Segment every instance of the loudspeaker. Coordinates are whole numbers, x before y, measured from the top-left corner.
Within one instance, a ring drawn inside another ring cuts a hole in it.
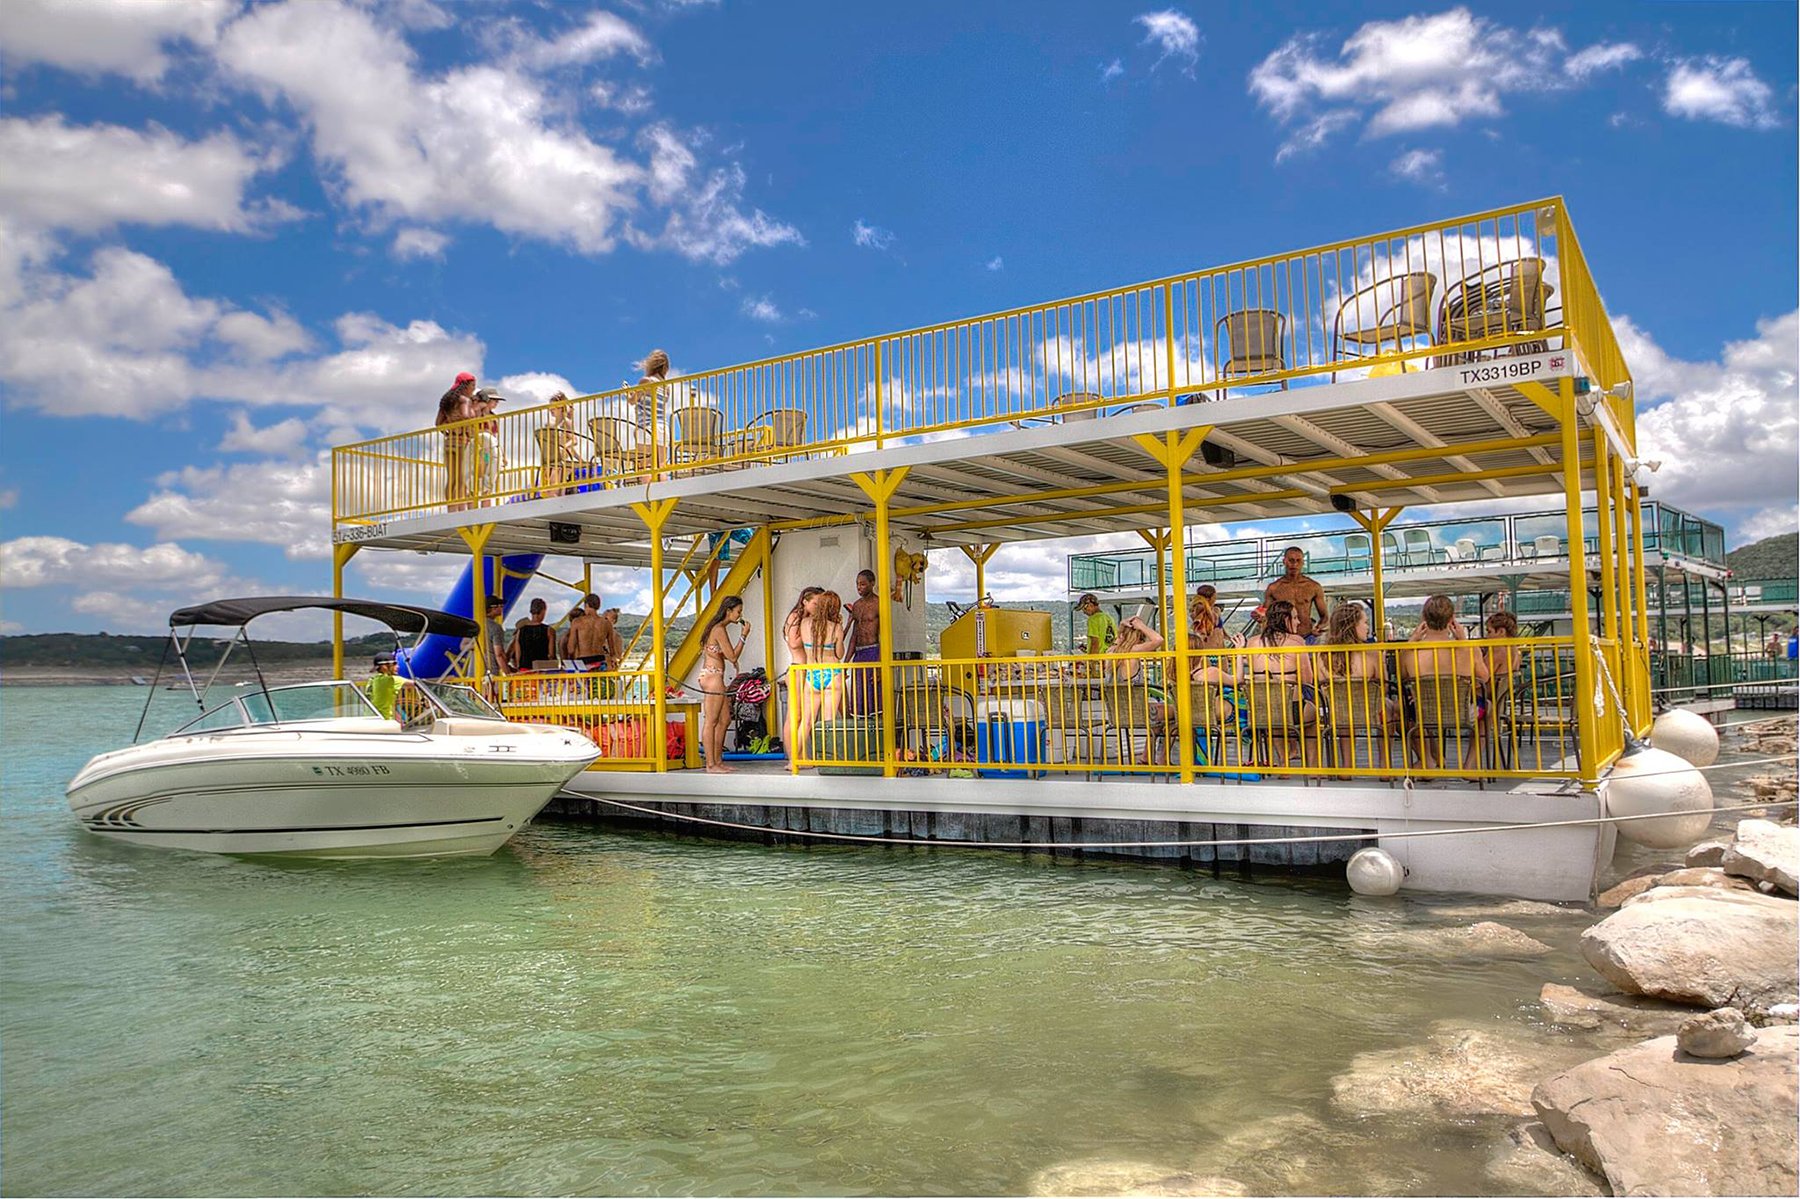
[[[1236,457],[1234,452],[1227,448],[1203,441],[1200,447],[1202,460],[1205,465],[1225,469],[1230,469],[1236,465]]]
[[[578,544],[581,538],[581,526],[575,523],[555,522],[549,522],[548,528],[550,543],[569,545]]]
[[[1330,499],[1331,508],[1341,513],[1348,513],[1353,511],[1358,507],[1357,502],[1352,496],[1345,494],[1331,494]]]

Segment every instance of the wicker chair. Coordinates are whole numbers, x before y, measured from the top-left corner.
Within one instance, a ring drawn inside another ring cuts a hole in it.
[[[1286,316],[1272,309],[1254,308],[1231,313],[1215,322],[1215,346],[1226,346],[1228,357],[1217,369],[1218,379],[1225,380],[1260,376],[1286,371],[1285,346]],[[1285,379],[1279,384],[1282,389],[1288,388]]]
[[[1336,740],[1339,766],[1356,766],[1360,751],[1370,767],[1385,767],[1389,765],[1387,712],[1385,687],[1381,680],[1364,677],[1334,678],[1327,681],[1321,691],[1328,710],[1332,733]]]
[[[782,407],[763,412],[749,421],[737,439],[746,453],[767,454],[771,461],[784,460],[795,456],[791,451],[806,444],[807,412],[802,408]]]
[[[1434,316],[1432,302],[1438,281],[1432,273],[1420,271],[1380,279],[1356,292],[1338,306],[1332,333],[1332,352],[1334,360],[1380,354],[1382,347],[1391,341],[1397,350],[1405,348],[1402,343],[1432,336]],[[1372,315],[1373,319],[1364,321],[1365,315]]]
[[[1293,744],[1302,740],[1306,722],[1297,681],[1292,675],[1255,674],[1237,685],[1238,700],[1247,710],[1247,727],[1251,735],[1253,754],[1259,764],[1284,766],[1291,762]],[[1284,754],[1278,763],[1273,756],[1277,741],[1283,744]]]
[[[1471,679],[1465,676],[1427,673],[1416,676],[1413,681],[1414,725],[1424,749],[1434,751],[1441,768],[1449,768],[1462,762],[1466,748],[1464,738],[1474,733],[1475,688]]]
[[[1446,345],[1539,330],[1546,326],[1553,286],[1545,280],[1546,261],[1540,257],[1526,257],[1492,266],[1459,280],[1448,289],[1438,317],[1437,344]],[[1438,357],[1435,365],[1450,365],[1477,360],[1486,351],[1467,351]],[[1535,340],[1509,346],[1505,352],[1516,354],[1539,352],[1549,348],[1547,341]]]
[[[596,464],[600,471],[604,485],[616,486],[642,476],[652,465],[651,435],[648,429],[631,421],[618,417],[601,416],[590,419],[589,427],[596,454]]]
[[[675,408],[671,414],[672,436],[670,458],[671,463],[715,462],[728,454],[723,414],[714,406],[701,404]]]
[[[1126,680],[1107,680],[1103,687],[1103,699],[1107,722],[1102,732],[1101,756],[1103,761],[1123,764],[1135,761],[1136,734],[1140,730],[1144,732],[1147,758],[1152,744],[1157,739],[1161,730],[1153,727],[1149,711],[1148,690],[1142,678]],[[1119,755],[1116,760],[1108,755],[1105,737],[1116,734]]]

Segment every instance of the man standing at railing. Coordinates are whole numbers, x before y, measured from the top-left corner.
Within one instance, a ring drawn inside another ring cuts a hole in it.
[[[613,636],[611,623],[601,614],[601,599],[596,593],[588,593],[584,598],[581,613],[571,620],[563,638],[563,656],[579,662],[585,671],[602,671],[607,669]]]
[[[502,676],[510,672],[507,638],[501,619],[504,615],[505,605],[503,598],[497,595],[487,596],[483,626],[483,659],[487,673],[491,676]]]
[[[1264,608],[1279,600],[1291,603],[1298,618],[1297,632],[1310,643],[1314,640],[1316,629],[1328,619],[1328,606],[1322,586],[1313,579],[1303,574],[1305,555],[1299,547],[1290,546],[1283,553],[1284,575],[1267,586],[1263,599]]]
[[[471,434],[467,428],[452,428],[444,433],[445,500],[449,512],[465,510],[469,487],[468,467],[465,461]],[[467,371],[456,375],[454,385],[441,397],[435,421],[435,426],[456,425],[473,417],[476,376]]]
[[[877,581],[874,571],[860,570],[855,579],[855,586],[858,598],[846,607],[847,626],[840,654],[844,662],[873,662],[879,660],[879,631],[881,616],[881,601],[875,590]],[[874,675],[868,671],[855,671],[850,673],[849,710],[854,713],[862,713],[878,710],[879,702]]]

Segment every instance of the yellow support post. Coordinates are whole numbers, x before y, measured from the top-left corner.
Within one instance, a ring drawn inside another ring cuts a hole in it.
[[[1167,478],[1168,508],[1168,527],[1171,539],[1177,537],[1185,527],[1184,515],[1183,468],[1212,430],[1212,426],[1196,426],[1183,431],[1171,431],[1161,435],[1139,435],[1133,440],[1163,467]],[[1174,655],[1176,670],[1172,685],[1176,697],[1178,722],[1171,765],[1176,766],[1182,783],[1191,783],[1195,776],[1193,748],[1194,732],[1191,679],[1191,652],[1188,642],[1188,623],[1182,619],[1179,628],[1171,627],[1165,635],[1168,648]],[[1185,597],[1187,588],[1184,553],[1174,555],[1172,586],[1176,594]],[[1165,690],[1171,686],[1171,680],[1164,678]]]
[[[361,547],[359,543],[346,543],[333,546],[333,598],[343,598],[343,588],[344,568]],[[341,612],[333,612],[333,679],[344,679],[343,621]]]
[[[906,466],[893,469],[853,473],[850,478],[875,504],[877,596],[884,612],[878,625],[879,667],[880,688],[885,701],[881,704],[883,769],[884,777],[892,778],[898,774],[894,718],[896,709],[892,659],[892,614],[888,608],[893,587],[893,557],[890,542],[889,512],[890,500],[909,471]]]
[[[1575,677],[1574,699],[1579,759],[1578,774],[1585,789],[1593,789],[1597,781],[1599,761],[1595,708],[1599,683],[1594,663],[1590,611],[1588,602],[1582,520],[1581,431],[1576,411],[1573,379],[1563,379],[1558,392],[1562,438],[1561,459],[1565,500],[1565,532],[1569,542],[1569,580]]]
[[[1352,511],[1349,517],[1369,534],[1371,541],[1371,560],[1374,608],[1371,621],[1376,640],[1386,640],[1383,533],[1385,529],[1403,510],[1402,505],[1384,509],[1374,509],[1366,514],[1361,511]]]
[[[654,709],[653,728],[647,732],[654,751],[654,769],[659,773],[667,771],[667,703],[665,673],[666,634],[663,607],[666,593],[663,558],[663,530],[676,505],[676,498],[668,498],[637,503],[630,505],[649,531],[652,581],[652,606],[648,617],[652,623],[652,660],[651,681]],[[691,738],[699,730],[687,729],[687,733]]]
[[[769,694],[765,704],[765,717],[769,729],[782,731],[781,741],[786,742],[785,729],[779,719],[780,674],[775,663],[777,619],[773,594],[773,556],[776,539],[772,526],[764,526],[757,531],[767,539],[769,548],[761,569],[761,578],[763,642],[765,667],[769,682]]]
[[[1633,714],[1638,726],[1635,731],[1642,735],[1646,733],[1650,724],[1652,708],[1651,697],[1652,677],[1649,671],[1650,634],[1648,617],[1647,586],[1641,491],[1634,481],[1629,488],[1630,504],[1630,527],[1634,553],[1633,605],[1638,625],[1638,640],[1642,650],[1642,691],[1646,701],[1639,712]]]
[[[478,632],[475,644],[475,658],[470,677],[477,682],[485,678],[488,648],[488,636],[485,618],[487,583],[487,572],[484,552],[486,544],[497,526],[491,524],[461,527],[458,532],[470,549],[472,557],[472,618],[477,622]]]
[[[1166,634],[1172,635],[1169,631],[1175,629],[1179,623],[1169,602],[1169,592],[1165,558],[1173,539],[1172,531],[1159,529],[1137,529],[1138,536],[1157,554],[1157,566],[1156,573],[1158,594],[1157,609]]]
[[[985,543],[977,545],[963,545],[959,547],[966,557],[972,562],[975,572],[975,598],[978,603],[985,594],[985,565],[994,555],[1002,543]]]
[[[1611,648],[1603,644],[1599,652],[1621,694],[1616,698],[1609,693],[1602,697],[1609,707],[1622,705],[1628,683],[1623,668],[1624,655],[1620,627],[1621,615],[1617,590],[1619,575],[1614,558],[1616,543],[1614,539],[1613,478],[1616,456],[1612,454],[1603,430],[1596,425],[1592,430],[1594,446],[1594,489],[1596,504],[1596,548],[1600,571],[1600,628],[1603,641],[1611,643]],[[1580,553],[1585,559],[1585,534]]]

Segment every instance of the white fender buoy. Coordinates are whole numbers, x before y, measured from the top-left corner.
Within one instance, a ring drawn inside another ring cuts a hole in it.
[[[1702,767],[1713,764],[1719,755],[1719,739],[1717,731],[1711,723],[1698,713],[1685,709],[1675,708],[1655,717],[1650,736],[1653,747],[1675,754],[1695,766]]]
[[[1371,847],[1360,850],[1351,857],[1346,868],[1347,881],[1354,892],[1361,895],[1390,896],[1399,892],[1406,870],[1390,852],[1379,848]]]
[[[1705,833],[1712,819],[1713,799],[1707,778],[1683,758],[1660,748],[1646,747],[1620,757],[1604,787],[1604,805],[1607,816],[1653,817],[1620,821],[1615,826],[1620,837],[1645,846],[1668,849],[1689,846]]]

